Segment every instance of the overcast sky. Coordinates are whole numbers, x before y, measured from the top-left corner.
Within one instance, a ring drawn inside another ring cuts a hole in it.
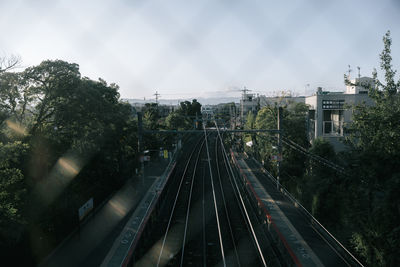
[[[383,48],[382,37],[387,30],[391,30],[393,66],[400,70],[400,0],[361,1],[345,0],[334,1],[316,0],[260,1],[212,0],[208,1],[196,0],[108,0],[85,1],[65,0],[1,0],[0,5],[0,56],[15,54],[21,56],[24,66],[36,65],[47,59],[59,59],[80,64],[81,75],[94,79],[100,78],[119,84],[122,98],[152,98],[157,89],[163,99],[214,96],[236,96],[241,94],[237,90],[245,86],[257,93],[270,94],[275,91],[290,90],[305,95],[306,84],[310,84],[308,95],[319,85],[329,90],[344,90],[343,75],[351,64],[355,76],[360,65],[362,75],[370,75],[374,67],[379,68],[379,54]]]

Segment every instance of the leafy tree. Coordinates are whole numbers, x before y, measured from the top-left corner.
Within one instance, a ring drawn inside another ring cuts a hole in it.
[[[221,108],[217,109],[215,114],[215,118],[220,119],[222,119],[224,122],[229,124],[231,119],[231,116],[234,116],[234,113],[232,112],[236,112],[236,106],[234,102],[229,103],[223,104],[223,106]]]
[[[191,122],[184,115],[179,112],[172,112],[167,116],[166,120],[166,124],[169,129],[173,129],[180,130],[189,129],[192,127],[193,127]]]
[[[305,104],[300,103],[291,102],[284,106],[283,107],[283,120],[282,125],[283,131],[283,136],[291,140],[304,147],[308,147],[308,143],[306,135],[305,120],[307,114],[308,108]],[[302,176],[305,168],[305,163],[303,155],[290,149],[284,147],[283,154],[283,162],[282,160],[281,170],[284,170],[282,183],[291,190],[295,190],[298,180],[294,179],[294,178]],[[259,134],[257,140],[259,147],[258,151],[260,155],[260,159],[263,160],[269,169],[276,171],[276,163],[270,160],[271,156],[277,154],[277,139],[275,135],[267,134],[269,135]],[[262,108],[258,113],[255,122],[256,129],[276,129],[277,127],[278,105],[272,106],[270,105]]]
[[[70,92],[79,86],[80,80],[79,65],[72,63],[68,63],[60,60],[52,61],[48,60],[42,62],[40,65],[27,68],[23,74],[25,80],[29,91],[32,96],[32,100],[35,107],[33,114],[33,122],[29,132],[33,135],[45,125],[45,123],[51,121],[57,106],[62,104],[62,102],[69,98]]]
[[[356,249],[364,258],[368,265],[375,266],[396,266],[400,264],[396,249],[400,246],[400,230],[399,226],[400,218],[399,206],[400,200],[400,167],[398,163],[400,159],[400,124],[400,100],[399,95],[400,81],[395,82],[396,71],[392,68],[390,47],[392,42],[389,30],[383,38],[384,49],[380,56],[381,62],[380,66],[384,73],[384,83],[377,78],[377,71],[373,73],[375,84],[369,87],[369,94],[375,102],[374,106],[361,105],[354,107],[353,123],[349,126],[350,134],[347,140],[353,150],[347,154],[351,179],[348,183],[348,202],[351,212],[348,213],[350,224],[354,232],[352,241]]]
[[[15,245],[20,239],[23,231],[23,226],[27,223],[23,211],[25,204],[27,189],[20,163],[27,152],[29,146],[19,141],[5,144],[0,142],[0,247],[3,250],[8,247]]]
[[[299,178],[297,195],[303,205],[328,229],[340,229],[341,217],[341,210],[343,210],[344,205],[342,200],[344,189],[343,177],[339,175],[332,169],[327,167],[320,162],[308,157],[306,164],[306,168],[304,176]],[[328,141],[319,138],[314,140],[312,147],[308,150],[312,154],[321,157],[332,162],[336,162],[336,154],[333,147]]]
[[[192,102],[188,101],[181,102],[179,109],[176,110],[168,115],[166,119],[166,124],[169,129],[178,129],[180,130],[193,128],[194,122],[195,117],[201,118],[201,104],[195,99],[193,99]],[[197,126],[200,130],[202,126],[200,123],[198,123]]]
[[[47,60],[36,66],[28,68],[24,71],[12,73],[6,72],[0,73],[0,225],[1,251],[13,251],[18,245],[32,243],[28,240],[21,240],[21,233],[31,228],[40,229],[41,239],[33,233],[25,235],[25,239],[31,236],[37,242],[54,246],[62,239],[77,225],[76,209],[90,197],[94,197],[96,205],[122,184],[133,173],[137,148],[136,124],[130,105],[119,102],[118,86],[114,84],[108,85],[104,80],[94,81],[87,78],[81,78],[78,65],[58,60],[54,61]],[[62,172],[56,171],[62,167],[61,163],[69,165],[75,179],[64,180]],[[37,257],[43,257],[48,251],[39,249]],[[51,186],[46,190],[39,190],[43,185]]]

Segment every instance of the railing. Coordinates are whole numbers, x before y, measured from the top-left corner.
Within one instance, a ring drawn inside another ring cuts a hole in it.
[[[323,121],[323,133],[324,135],[343,136],[343,121]]]

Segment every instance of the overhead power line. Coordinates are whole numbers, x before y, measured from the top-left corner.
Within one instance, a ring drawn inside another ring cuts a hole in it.
[[[283,143],[287,145],[293,149],[303,154],[320,163],[335,170],[336,171],[343,174],[347,174],[344,168],[326,159],[312,153],[307,150],[289,139],[285,138],[281,141],[283,141]]]
[[[335,163],[322,157],[308,151],[309,150],[303,147],[291,140],[286,137],[282,137],[282,142],[286,145],[295,150],[324,165],[342,174],[348,175],[347,174],[345,170],[342,166],[338,165]],[[275,136],[271,136],[272,138],[277,139],[277,137]],[[265,137],[261,136],[259,136],[263,138]]]

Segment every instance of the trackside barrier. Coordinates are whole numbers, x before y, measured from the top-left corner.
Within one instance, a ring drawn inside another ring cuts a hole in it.
[[[290,266],[303,266],[295,254],[287,241],[282,233],[280,232],[271,215],[249,181],[246,175],[240,167],[236,159],[232,150],[231,151],[231,157],[233,162],[237,169],[240,173],[240,179],[247,191],[247,195],[251,198],[253,205],[255,205],[257,210],[259,219],[266,225],[267,225],[267,229],[266,229],[272,238],[279,251],[282,255],[284,260],[286,260],[286,264]]]
[[[314,217],[302,206],[300,202],[296,199],[280,184],[281,191],[295,206],[299,208],[300,212],[309,220],[312,226],[329,245],[351,266],[365,266],[348,250]],[[266,174],[266,175],[274,184],[278,184],[276,178],[269,172],[257,161],[254,158],[253,161],[259,166],[261,171]]]
[[[157,185],[156,192],[151,200],[151,201],[144,217],[141,222],[134,239],[133,240],[121,266],[133,266],[135,258],[134,252],[137,247],[140,240],[142,236],[146,234],[146,230],[147,222],[151,219],[152,215],[156,213],[159,206],[160,206],[161,196],[174,170],[175,170],[177,154],[180,154],[176,152],[172,159],[167,167],[161,179],[161,184]]]

